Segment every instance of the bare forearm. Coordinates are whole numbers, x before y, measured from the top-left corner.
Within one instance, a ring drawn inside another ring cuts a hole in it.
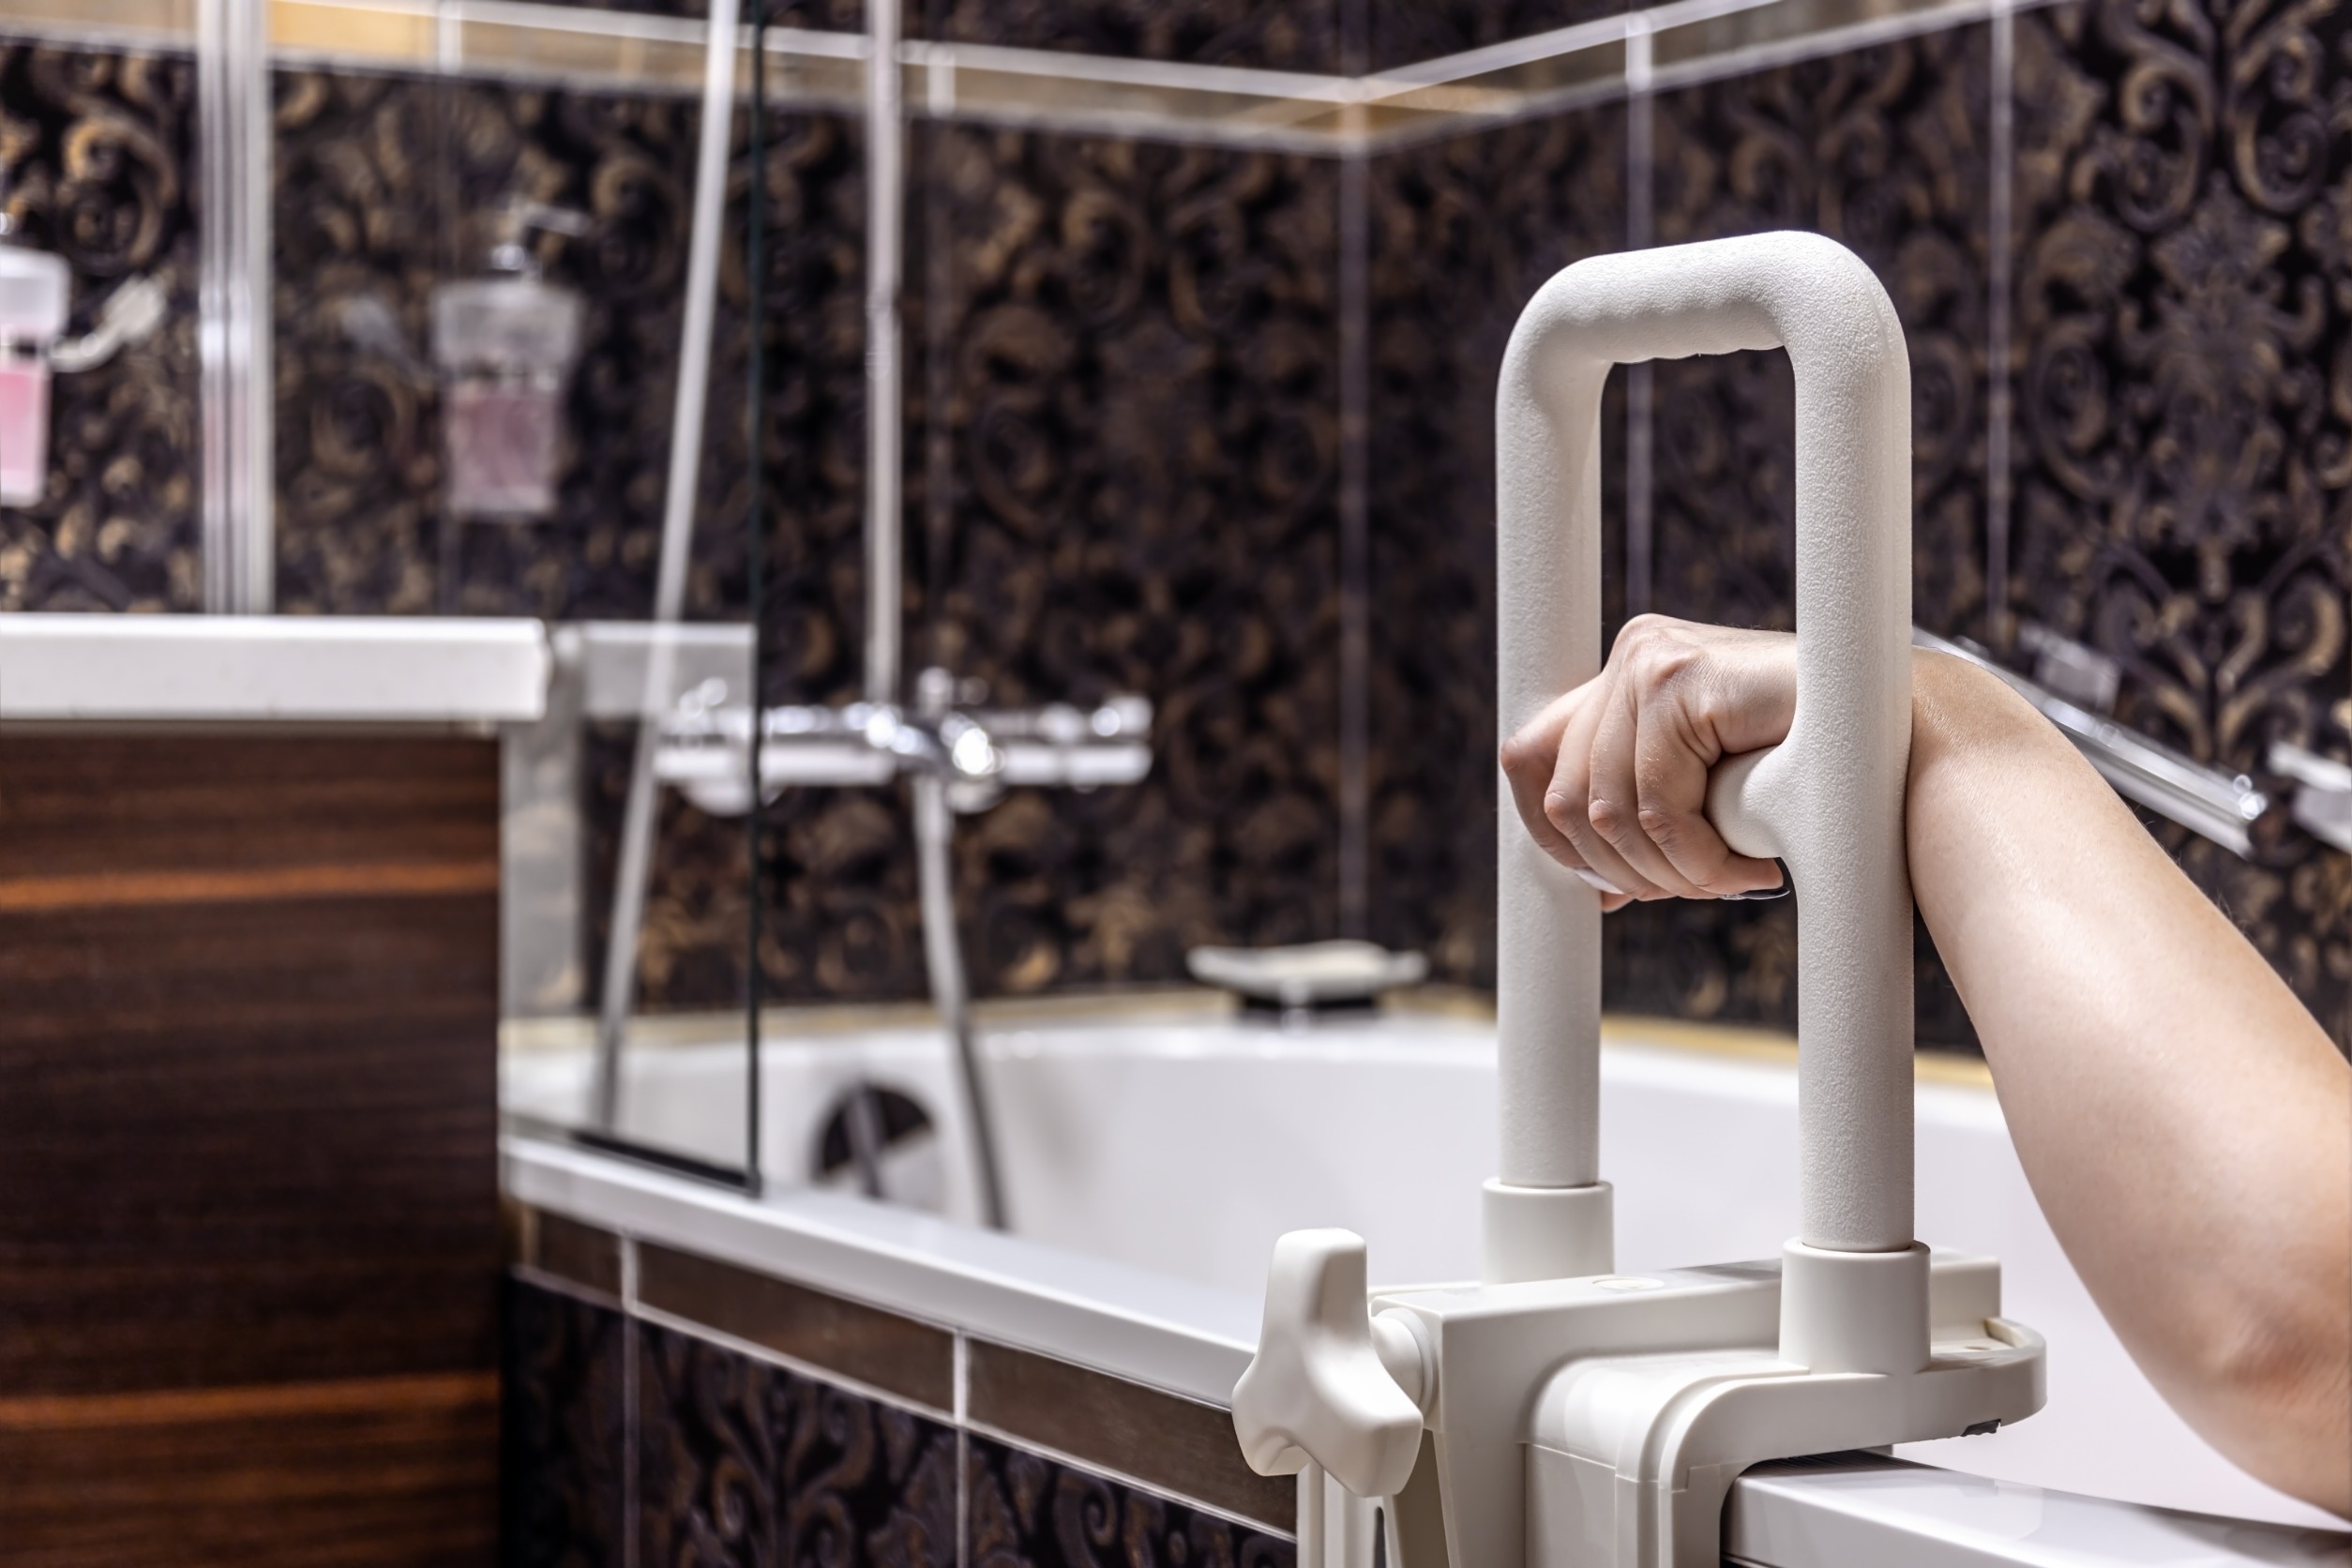
[[[2023,1163],[2054,1229],[2102,1308],[2159,1388],[2226,1453],[2271,1484],[2343,1513],[2352,1509],[2352,1070],[2269,968],[2182,875],[2067,742],[1998,682],[1956,661],[1922,654],[1915,662],[1915,725],[1908,808],[1910,868],[1918,902],[1983,1040]]]

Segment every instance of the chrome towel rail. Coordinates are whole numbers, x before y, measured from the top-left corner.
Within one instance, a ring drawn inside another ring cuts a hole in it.
[[[2253,826],[2273,807],[2273,800],[2247,776],[2228,774],[2199,762],[2097,714],[1998,664],[1977,643],[1942,638],[1914,626],[1913,645],[1957,656],[1995,673],[2022,695],[2070,739],[2118,792],[2245,858],[2254,858]]]

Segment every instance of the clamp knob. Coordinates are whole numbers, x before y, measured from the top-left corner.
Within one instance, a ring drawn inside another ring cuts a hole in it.
[[[1404,1488],[1416,1464],[1424,1422],[1421,1407],[1385,1364],[1410,1350],[1411,1368],[1419,1370],[1418,1342],[1405,1325],[1384,1321],[1376,1326],[1368,1311],[1366,1248],[1363,1238],[1343,1229],[1292,1231],[1278,1239],[1269,1274],[1259,1349],[1232,1393],[1233,1425],[1251,1469],[1264,1476],[1295,1473],[1310,1462],[1319,1465],[1349,1492],[1365,1498],[1394,1495]]]

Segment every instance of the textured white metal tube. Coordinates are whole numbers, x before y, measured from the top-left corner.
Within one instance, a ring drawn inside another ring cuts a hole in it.
[[[1723,769],[1709,807],[1738,849],[1787,859],[1801,894],[1799,957],[1802,1241],[1815,1248],[1899,1250],[1911,1243],[1911,915],[1901,819],[1909,731],[1909,375],[1902,328],[1880,284],[1853,253],[1819,235],[1782,233],[1590,259],[1554,277],[1523,311],[1505,358],[1498,404],[1500,719],[1506,733],[1599,667],[1599,401],[1612,364],[1787,346],[1796,378],[1797,716],[1786,744],[1747,765]],[[1599,920],[1596,896],[1540,854],[1505,805],[1500,829],[1499,984],[1502,1183],[1534,1188],[1587,1185],[1597,1180]]]

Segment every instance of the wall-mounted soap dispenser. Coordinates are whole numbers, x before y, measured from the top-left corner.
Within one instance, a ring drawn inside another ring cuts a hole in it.
[[[434,356],[442,380],[448,506],[456,516],[526,521],[552,512],[565,395],[580,345],[583,306],[576,292],[545,281],[524,235],[533,228],[576,236],[587,231],[585,215],[518,202],[505,207],[489,263],[495,276],[445,284],[435,290],[432,317]]]
[[[70,274],[62,257],[9,244],[0,244],[0,505],[22,505],[38,502],[45,490],[50,415],[51,349],[67,323]]]
[[[41,501],[47,484],[52,375],[98,369],[123,349],[145,340],[163,324],[169,304],[164,286],[152,277],[136,277],[122,281],[98,304],[91,330],[76,338],[62,337],[69,316],[71,272],[64,257],[17,243],[13,219],[0,210],[0,505],[28,505]]]

